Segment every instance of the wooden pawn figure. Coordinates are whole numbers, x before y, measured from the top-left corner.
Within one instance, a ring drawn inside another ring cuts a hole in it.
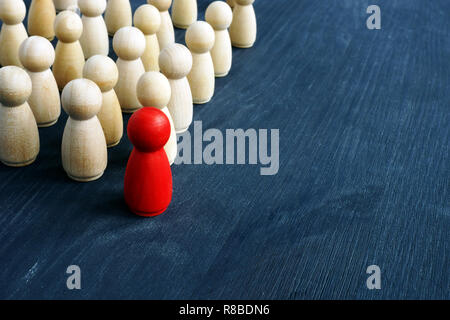
[[[156,7],[160,11],[161,21],[161,25],[157,33],[157,36],[159,44],[160,50],[162,50],[168,45],[175,43],[175,35],[172,20],[168,11],[172,3],[172,0],[147,0],[147,3],[152,5]]]
[[[118,57],[116,62],[119,72],[119,80],[115,87],[115,90],[117,95],[123,112],[127,113],[131,113],[142,107],[138,100],[136,91],[137,83],[140,78],[145,71],[141,58],[145,50],[146,43],[144,34],[138,29],[134,27],[122,27],[115,35],[113,39],[113,48]]]
[[[235,5],[233,11],[233,19],[229,30],[232,43],[233,46],[240,48],[251,48],[256,40],[257,30],[257,25],[255,13],[254,9],[253,4],[255,0],[235,0]]]
[[[105,22],[102,15],[106,7],[106,0],[98,0],[94,1],[90,0],[78,0],[78,5],[82,14],[83,32],[80,39],[80,43],[82,47],[85,59],[88,59],[93,56],[98,54],[107,56],[109,53],[109,42],[108,33]]]
[[[160,27],[161,23],[161,17],[159,12],[157,8],[151,5],[146,4],[139,7],[136,11],[134,15],[134,25],[144,33],[146,42],[146,48],[141,58],[146,72],[151,71],[159,71],[159,66],[158,61],[160,50],[158,40],[156,34]]]
[[[226,0],[226,3],[232,8],[234,8],[235,5],[234,0]]]
[[[192,94],[194,104],[204,104],[210,101],[214,93],[215,83],[215,78],[214,67],[210,52],[214,44],[215,40],[214,30],[207,22],[201,21],[197,21],[187,29],[185,39],[187,45],[192,54],[193,61],[193,65],[191,70],[187,77],[189,82]]]
[[[197,20],[198,12],[197,0],[173,0],[172,11],[172,20],[175,27],[182,29],[186,29],[193,23]]]
[[[56,123],[61,113],[60,98],[58,87],[52,71],[50,69],[55,59],[55,52],[51,43],[45,38],[38,36],[32,36],[25,40],[22,44],[19,50],[19,57],[21,62],[25,68],[32,81],[32,93],[28,100],[30,106],[36,120],[38,127],[47,127]]]
[[[218,77],[224,77],[229,73],[232,63],[232,48],[228,28],[232,21],[233,14],[231,8],[224,1],[215,1],[208,6],[205,15],[205,20],[213,27],[215,34],[215,43],[210,53],[213,61],[215,76]]]
[[[59,41],[58,41],[55,52],[55,61],[53,67],[53,72],[60,91],[72,80],[77,79],[82,77],[82,72],[85,61],[83,51],[79,41],[79,39],[83,31],[83,25],[79,16],[72,11],[66,10],[58,14],[55,20],[55,34]]]
[[[39,134],[35,119],[31,110],[27,102],[32,90],[32,85],[31,80],[27,73],[21,68],[14,66],[8,66],[0,69],[0,161],[6,165],[16,167],[26,166],[34,162],[39,152]]]
[[[131,6],[129,0],[108,0],[105,15],[105,20],[109,36],[114,36],[117,31],[123,27],[130,26],[132,25],[132,11]]]
[[[53,0],[55,7],[55,8],[58,13],[65,10],[70,10],[76,12],[78,8],[77,4],[77,0]]]
[[[193,116],[193,103],[191,91],[188,81],[186,77],[189,73],[192,67],[192,56],[189,50],[185,46],[175,43],[165,48],[160,54],[159,59],[159,63],[161,71],[168,79],[171,87],[171,96],[168,107],[173,120],[175,129],[177,134],[186,131],[192,122]]]
[[[123,133],[123,119],[119,101],[113,87],[117,84],[119,75],[117,67],[114,61],[107,56],[99,55],[95,55],[87,60],[83,70],[83,77],[91,80],[96,83],[102,92],[102,105],[101,109],[97,115],[102,127],[108,147],[116,146],[121,140]]]
[[[127,132],[130,140],[134,147],[129,158],[126,169],[124,181],[124,197],[127,204],[131,211],[140,216],[156,216],[162,214],[167,208],[171,201],[173,189],[172,184],[172,175],[167,156],[163,148],[170,136],[170,124],[168,118],[163,112],[156,108],[142,108],[132,115],[128,123]]]
[[[172,117],[167,107],[171,96],[171,88],[168,80],[164,75],[159,72],[148,72],[142,75],[138,83],[137,90],[138,99],[144,107],[154,107],[159,109],[168,117],[170,124],[170,136],[164,147],[170,164],[171,165],[173,164],[177,154],[177,139]]]
[[[54,4],[52,0],[33,0],[30,7],[28,15],[28,32],[30,36],[36,35],[41,36],[49,40],[53,40],[55,35],[54,30],[54,24],[56,13]]]
[[[102,176],[107,164],[107,148],[104,134],[100,123],[96,115],[100,111],[102,104],[102,95],[100,90],[96,84],[90,80],[86,79],[76,79],[67,84],[62,93],[62,106],[69,116],[64,130],[62,142],[62,161],[63,167],[69,177],[76,181],[85,182],[96,180]]]
[[[28,36],[27,32],[22,22],[26,14],[26,6],[22,0],[0,0],[0,18],[3,22],[0,34],[0,66],[7,66],[12,65],[22,67],[19,58],[19,48],[21,44]]]

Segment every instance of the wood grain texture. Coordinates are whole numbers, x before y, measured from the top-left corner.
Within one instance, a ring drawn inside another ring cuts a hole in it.
[[[215,40],[215,35],[214,30],[206,21],[197,21],[190,25],[186,32],[185,42],[191,53],[192,57],[192,68],[187,76],[191,90],[194,104],[204,104],[210,101],[214,94],[215,82],[215,77],[214,66],[210,51],[213,48]]]
[[[55,33],[58,40],[55,50],[55,60],[52,69],[54,75],[60,91],[71,81],[82,77],[82,73],[85,61],[85,59],[83,51],[79,41],[83,31],[83,25],[80,17],[74,12],[66,10],[59,13],[55,20]]]
[[[171,14],[172,12],[171,18],[172,16],[173,25],[178,28],[183,29],[187,29],[193,22],[197,21],[198,13],[197,0],[173,0]]]
[[[2,0],[0,3],[0,20],[3,24],[0,30],[0,66],[17,66],[22,67],[19,58],[19,48],[21,44],[28,36],[28,35],[23,23],[26,13],[26,8],[23,1],[7,0]]]
[[[123,135],[123,121],[122,112],[118,98],[114,88],[118,81],[119,72],[115,62],[108,57],[100,55],[96,55],[87,60],[83,70],[83,77],[95,82],[102,92],[102,105],[97,117],[101,124],[105,136],[106,142],[108,147],[116,146],[120,141]]]
[[[20,167],[31,164],[36,158],[39,152],[39,135],[37,125],[31,109],[27,101],[30,96],[32,89],[32,82],[25,70],[15,66],[0,67],[0,161],[7,166]]]
[[[99,179],[106,168],[107,164],[107,146],[104,133],[100,122],[97,117],[102,105],[102,93],[96,84],[92,81],[88,79],[75,79],[67,84],[62,92],[61,99],[62,105],[65,111],[69,116],[64,130],[61,147],[62,164],[69,177],[77,181],[83,182],[87,182]]]
[[[171,94],[169,102],[167,106],[172,117],[176,132],[179,133],[185,132],[191,125],[193,118],[193,99],[189,83],[186,77],[189,73],[192,67],[192,56],[189,50],[184,46],[178,43],[167,46],[160,54],[159,59],[159,64],[161,71],[169,80],[171,90]]]
[[[109,35],[113,36],[120,28],[132,25],[132,12],[129,0],[109,0],[107,6],[105,14],[105,21]]]
[[[157,33],[157,36],[159,44],[160,50],[163,50],[167,46],[175,42],[175,36],[173,24],[171,17],[168,11],[172,4],[172,0],[147,0],[147,3],[152,5],[156,7],[160,12],[161,22],[160,27]]]
[[[194,107],[194,121],[202,120],[203,129],[216,128],[224,132],[228,128],[280,128],[280,169],[277,175],[261,177],[256,165],[172,165],[174,189],[172,203],[163,215],[155,219],[140,219],[129,212],[122,198],[125,166],[132,147],[125,136],[117,147],[108,150],[108,167],[101,179],[87,184],[72,183],[66,176],[60,162],[60,145],[66,114],[55,126],[41,131],[41,153],[33,165],[19,169],[0,166],[0,253],[1,259],[0,298],[202,298],[375,299],[398,298],[449,299],[450,163],[449,159],[450,123],[448,92],[450,85],[450,1],[287,0],[271,1],[256,0],[254,5],[258,23],[258,37],[252,49],[233,49],[233,65],[228,77],[216,79],[216,93],[208,107]],[[65,270],[71,264],[78,264],[82,271],[82,290],[67,291]],[[380,4],[382,11],[382,30],[372,32],[365,27],[369,4]],[[382,273],[382,290],[367,290],[365,269],[372,264],[380,265]],[[203,19],[209,1],[199,1],[199,19]],[[184,31],[176,30],[177,42],[183,43]],[[143,1],[132,1],[133,11]]]
[[[27,27],[29,36],[41,36],[46,38],[49,40],[53,40],[55,35],[54,28],[54,22],[56,17],[56,13],[54,4],[53,0],[35,0],[31,2],[30,8],[28,14],[28,25]]]
[[[160,50],[158,39],[156,34],[159,29],[161,25],[161,16],[159,10],[155,7],[151,5],[145,4],[137,9],[134,14],[133,18],[134,26],[143,32],[145,36],[146,46],[145,50],[141,58],[143,64],[146,72],[153,71],[159,71],[159,66],[158,61]]]
[[[32,92],[27,101],[33,113],[36,122],[39,127],[47,127],[53,125],[58,119],[61,113],[60,95],[56,81],[52,72],[50,69],[55,59],[55,51],[51,43],[46,39],[40,36],[32,36],[23,41],[19,49],[19,59],[27,72],[32,82]]]
[[[114,89],[117,95],[123,112],[131,113],[142,107],[137,98],[136,87],[141,76],[145,73],[145,69],[141,59],[146,47],[145,36],[140,30],[134,27],[123,27],[116,32],[113,39],[113,48],[118,57],[116,63],[119,73],[119,79]]]
[[[108,55],[109,51],[109,43],[108,32],[105,21],[102,16],[106,8],[106,0],[98,0],[94,2],[87,0],[79,0],[78,5],[82,14],[83,32],[79,40],[83,50],[84,56],[86,60],[95,55]]]
[[[257,21],[253,5],[254,0],[235,0],[235,4],[233,8],[233,18],[229,30],[231,40],[233,47],[244,48],[251,48],[256,40],[257,32]]]
[[[231,68],[232,64],[232,50],[231,41],[228,29],[232,21],[233,15],[230,6],[222,1],[213,1],[208,7],[205,13],[205,21],[209,23],[213,27],[215,35],[215,40],[214,45],[210,52],[212,60],[213,60],[215,76],[218,77],[223,77],[227,75]]]

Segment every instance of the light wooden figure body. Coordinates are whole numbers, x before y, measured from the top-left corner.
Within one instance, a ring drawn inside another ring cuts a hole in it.
[[[66,10],[70,10],[76,12],[78,7],[77,5],[77,1],[79,0],[53,0],[55,7],[56,11],[59,12]]]
[[[67,10],[58,14],[55,21],[55,34],[59,41],[58,41],[55,52],[55,61],[53,67],[53,72],[60,91],[64,88],[66,84],[72,80],[77,79],[82,77],[82,72],[85,61],[83,51],[79,41],[79,39],[83,31],[82,21],[78,15],[71,11]]]
[[[188,81],[186,77],[189,73],[192,67],[192,56],[189,50],[185,46],[175,43],[165,48],[160,54],[159,61],[161,72],[168,78],[171,88],[171,96],[168,104],[168,108],[172,117],[176,133],[181,133],[186,131],[192,122],[193,116],[193,104],[191,90]]]
[[[185,39],[188,47],[191,52],[193,61],[193,65],[191,70],[187,77],[191,90],[194,104],[204,104],[210,101],[214,93],[215,83],[215,78],[214,67],[210,52],[214,44],[215,40],[214,30],[212,28],[207,22],[201,21],[197,21],[188,28]]]
[[[21,62],[26,70],[32,81],[32,95],[27,99],[39,127],[47,127],[52,125],[57,122],[61,112],[60,99],[58,87],[53,74],[50,69],[55,59],[55,52],[51,43],[45,38],[38,36],[32,36],[25,40],[22,44],[19,51],[19,55]]]
[[[55,37],[54,28],[54,24],[56,13],[54,4],[52,0],[33,0],[30,7],[28,17],[28,32],[30,36],[36,35],[46,38],[51,41]]]
[[[167,46],[171,44],[175,43],[175,36],[173,24],[172,20],[168,11],[172,3],[172,0],[147,0],[148,3],[156,7],[160,11],[161,19],[161,24],[157,34],[160,50],[163,50]]]
[[[26,14],[26,6],[22,0],[0,0],[0,19],[3,23],[0,33],[0,66],[7,66],[12,65],[22,67],[19,58],[19,48],[21,44],[28,36],[27,32],[22,22]]]
[[[0,161],[9,166],[19,167],[28,165],[34,162],[39,152],[39,135],[35,119],[31,110],[27,102],[32,90],[32,85],[31,80],[24,70],[15,66],[8,66],[0,69]]]
[[[210,52],[213,61],[215,76],[218,77],[224,77],[229,73],[232,63],[232,48],[228,28],[232,21],[233,14],[231,8],[224,1],[215,1],[208,6],[205,15],[205,20],[213,27],[215,34],[215,40],[214,45]]]
[[[170,128],[171,130],[169,139],[165,145],[164,148],[171,166],[173,164],[177,154],[177,140],[176,133],[172,117],[167,107],[171,96],[171,88],[168,79],[162,74],[158,72],[146,72],[140,79],[138,83],[137,90],[138,99],[144,107],[154,107],[159,109],[168,117],[170,124]]]
[[[235,1],[234,3],[235,0],[226,0],[226,3],[232,8],[234,8],[235,4]]]
[[[198,12],[197,0],[173,0],[172,11],[172,17],[173,25],[178,28],[186,29],[193,23],[197,20]]]
[[[97,55],[87,59],[83,72],[83,77],[91,80],[96,83],[102,92],[102,105],[101,109],[97,115],[102,127],[108,147],[113,147],[119,143],[123,135],[123,119],[119,101],[113,87],[117,84],[119,75],[117,67],[113,60],[106,56],[101,55]]]
[[[122,27],[115,35],[113,39],[113,47],[118,57],[116,62],[119,72],[119,79],[115,89],[117,95],[123,112],[131,113],[142,107],[137,98],[136,89],[137,83],[139,79],[145,72],[144,66],[140,57],[144,54],[146,44],[144,34],[138,29],[134,27]]]
[[[141,59],[143,63],[146,72],[151,71],[159,71],[159,66],[158,61],[160,49],[156,33],[159,29],[161,24],[161,17],[159,12],[157,8],[151,5],[146,4],[139,7],[136,11],[134,15],[134,25],[144,33],[146,42],[146,47]]]
[[[254,9],[253,4],[255,0],[235,0],[235,5],[233,11],[233,19],[229,30],[232,43],[233,46],[241,48],[251,48],[256,40],[257,30],[257,25],[255,13]]]
[[[108,0],[107,6],[105,14],[105,20],[108,32],[110,36],[114,36],[115,34],[120,28],[132,25],[132,11],[131,6],[129,0]]]
[[[103,55],[107,56],[109,52],[109,42],[108,33],[105,22],[102,15],[106,8],[106,0],[79,0],[78,3],[80,10],[82,14],[83,32],[80,38],[80,43],[84,54],[85,60],[95,55]]]
[[[95,180],[101,177],[107,165],[107,149],[105,137],[100,123],[96,115],[100,111],[102,103],[102,95],[100,90],[96,84],[90,80],[86,79],[77,79],[68,83],[64,89],[61,98],[63,107],[69,116],[64,130],[62,142],[62,161],[63,167],[69,177],[77,181],[85,182]]]

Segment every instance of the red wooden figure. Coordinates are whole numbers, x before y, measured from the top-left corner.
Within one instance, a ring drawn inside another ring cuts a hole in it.
[[[129,139],[134,146],[127,165],[124,182],[124,194],[125,200],[130,209],[135,213],[142,216],[155,216],[163,213],[169,205],[172,197],[172,175],[170,165],[166,153],[163,148],[170,136],[170,124],[166,115],[158,109],[151,107],[144,107],[135,112],[131,117],[128,123],[127,130]]]

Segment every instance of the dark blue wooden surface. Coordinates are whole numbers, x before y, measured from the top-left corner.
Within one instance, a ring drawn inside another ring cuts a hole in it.
[[[342,298],[382,299],[387,298],[450,298],[449,263],[450,215],[449,162],[450,1],[402,0],[382,1],[352,0],[256,0],[255,7],[258,20],[258,41],[251,50],[234,50],[234,63],[229,77],[217,79],[215,96],[209,104],[195,107],[195,120],[202,120],[204,129],[280,128],[280,170],[276,176],[259,176],[259,166],[181,165],[173,167],[174,193],[172,204],[165,214],[152,220],[134,217],[123,203],[122,186],[126,162],[132,147],[125,136],[118,147],[108,150],[108,169],[99,181],[83,184],[70,181],[61,167],[60,147],[66,115],[52,128],[40,129],[41,151],[34,165],[19,170],[0,165],[0,298],[194,298],[217,299],[240,298],[287,298],[291,299]],[[382,30],[370,31],[365,27],[366,9],[371,4],[380,4],[382,12]],[[66,267],[72,264],[80,265],[82,274],[82,290],[69,291],[66,287]],[[366,289],[366,267],[372,264],[380,265],[382,275],[382,290]],[[199,1],[200,18],[203,18],[208,1]],[[176,30],[177,42],[183,42],[184,31]],[[145,1],[132,1],[134,9]]]

